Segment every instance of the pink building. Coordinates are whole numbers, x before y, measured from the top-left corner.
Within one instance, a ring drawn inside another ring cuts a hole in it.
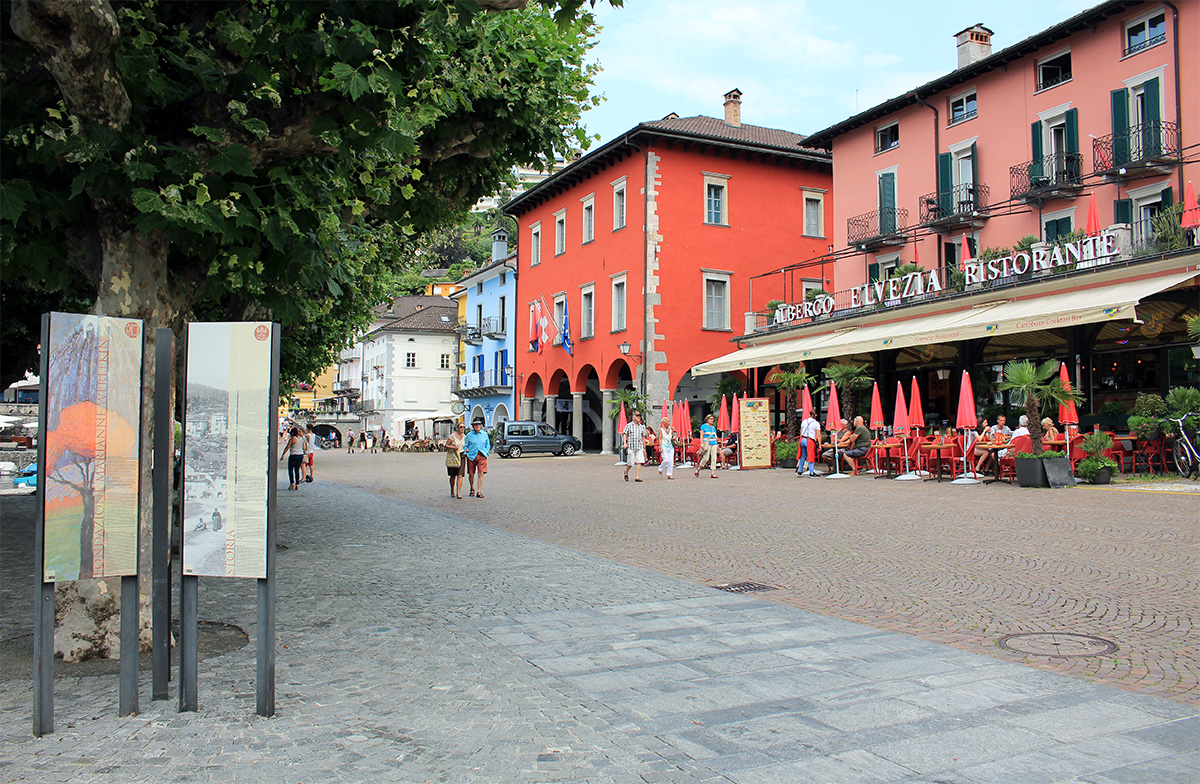
[[[1138,392],[1200,385],[1200,366],[1187,343],[1184,318],[1200,308],[1196,279],[1200,257],[1193,232],[1183,232],[1180,219],[1187,183],[1200,175],[1196,152],[1200,137],[1200,4],[1111,0],[994,53],[991,31],[979,24],[956,34],[960,67],[948,74],[808,137],[805,143],[831,148],[834,168],[833,253],[776,273],[786,290],[801,291],[792,279],[832,273],[833,292],[762,314],[737,351],[702,365],[697,372],[722,372],[797,360],[810,363],[809,372],[832,360],[866,365],[886,390],[916,374],[929,411],[952,420],[961,370],[968,369],[985,390],[1008,358],[1062,359],[1088,398],[1086,410],[1097,414],[1107,401],[1131,402]],[[1097,226],[1088,226],[1093,203]]]

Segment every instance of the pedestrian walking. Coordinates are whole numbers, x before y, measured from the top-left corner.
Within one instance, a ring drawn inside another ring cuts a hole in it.
[[[660,451],[662,458],[658,470],[659,476],[663,476],[672,481],[675,464],[675,434],[668,417],[661,419],[659,435],[660,441]]]
[[[465,426],[459,421],[455,430],[445,442],[447,474],[449,478],[450,496],[461,500],[461,485],[466,469],[463,453],[465,445]]]
[[[284,447],[280,457],[280,461],[287,457],[288,474],[290,483],[288,490],[297,490],[302,479],[302,466],[306,451],[306,444],[297,427],[292,427],[289,432],[289,438]]]
[[[807,472],[809,476],[816,476],[815,467],[816,457],[819,452],[821,432],[820,424],[815,417],[815,410],[804,411],[805,417],[801,422],[797,475],[802,476]]]
[[[304,480],[307,484],[313,482],[313,476],[314,456],[315,452],[318,448],[317,435],[314,431],[312,425],[308,425],[304,434],[307,449],[303,466],[304,472]]]
[[[355,449],[356,440],[355,437],[355,433],[353,429],[349,429],[347,433],[348,454],[353,454]]]
[[[482,488],[483,478],[487,471],[487,459],[491,446],[490,438],[483,429],[484,419],[477,418],[472,421],[472,431],[466,435],[464,442],[464,450],[467,458],[466,467],[466,472],[470,487],[470,495],[479,498],[483,498]]]
[[[709,413],[700,429],[701,451],[695,471],[695,476],[699,477],[701,469],[708,463],[711,471],[711,478],[717,479],[717,455],[719,439],[714,423],[714,416]]]
[[[648,432],[646,426],[642,423],[641,412],[634,410],[632,421],[627,424],[622,434],[622,445],[626,450],[626,463],[624,471],[624,480],[628,483],[630,466],[636,465],[635,481],[640,482],[644,481],[640,478],[640,470],[645,461],[645,443]]]

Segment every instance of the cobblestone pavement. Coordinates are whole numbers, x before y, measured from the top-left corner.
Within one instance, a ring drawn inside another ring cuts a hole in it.
[[[704,584],[752,581],[778,587],[760,598],[1089,680],[1200,706],[1200,483],[1131,482],[1053,490],[1024,489],[1008,484],[961,486],[932,482],[895,482],[863,476],[836,482],[797,476],[785,470],[723,471],[717,481],[680,469],[669,483],[647,468],[641,484],[623,482],[611,456],[492,458],[485,499],[450,500],[440,454],[348,454],[323,452],[318,476],[359,486],[557,544]],[[1004,634],[1060,632],[1099,636],[1119,646],[1113,655],[1080,657],[1023,656],[997,647]]]
[[[1200,710],[1176,701],[1127,692],[798,608],[798,595],[782,603],[712,590],[697,579],[680,579],[499,529],[534,514],[546,528],[609,530],[612,541],[636,540],[635,520],[643,514],[664,532],[660,559],[694,569],[689,551],[710,541],[695,536],[735,516],[725,506],[791,488],[769,472],[659,484],[620,483],[608,458],[496,462],[486,497],[443,504],[481,519],[506,509],[489,527],[439,510],[436,455],[364,456],[350,471],[393,486],[400,500],[329,482],[338,459],[328,454],[314,484],[279,497],[277,717],[254,716],[254,645],[200,662],[200,712],[177,714],[173,702],[149,702],[149,673],[143,673],[141,714],[118,719],[116,676],[60,677],[56,684],[56,732],[38,740],[29,735],[31,696],[28,680],[0,680],[0,780],[46,782],[557,782],[723,784],[819,782],[1076,782],[1191,782],[1200,766]],[[0,498],[0,579],[26,584],[0,607],[6,635],[29,633],[33,590],[27,547],[33,509],[31,498]],[[203,579],[200,588],[200,619],[237,625],[254,634],[255,590],[251,581]],[[710,546],[721,580],[775,579],[764,557],[747,562]],[[867,562],[877,545],[869,537],[852,539],[844,563]],[[744,522],[745,538],[765,554],[774,545]],[[759,504],[793,521],[803,516],[796,505]],[[561,496],[560,511],[533,502]],[[839,498],[853,498],[855,485],[842,482]],[[861,524],[881,540],[883,523]],[[1134,495],[1113,493],[1102,509]],[[1013,516],[1033,518],[1032,505]],[[989,487],[978,498],[999,500]]]

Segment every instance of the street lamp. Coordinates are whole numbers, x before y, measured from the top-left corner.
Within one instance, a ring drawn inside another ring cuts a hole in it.
[[[619,351],[623,356],[640,361],[642,359],[642,355],[637,353],[630,354],[631,346],[627,341],[622,341],[618,346]]]

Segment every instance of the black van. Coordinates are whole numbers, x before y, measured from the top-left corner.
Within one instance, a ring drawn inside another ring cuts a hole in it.
[[[572,436],[557,433],[548,423],[533,421],[507,421],[496,425],[494,449],[503,457],[519,457],[524,453],[547,452],[559,455],[569,456],[575,454],[581,447],[580,441]]]

